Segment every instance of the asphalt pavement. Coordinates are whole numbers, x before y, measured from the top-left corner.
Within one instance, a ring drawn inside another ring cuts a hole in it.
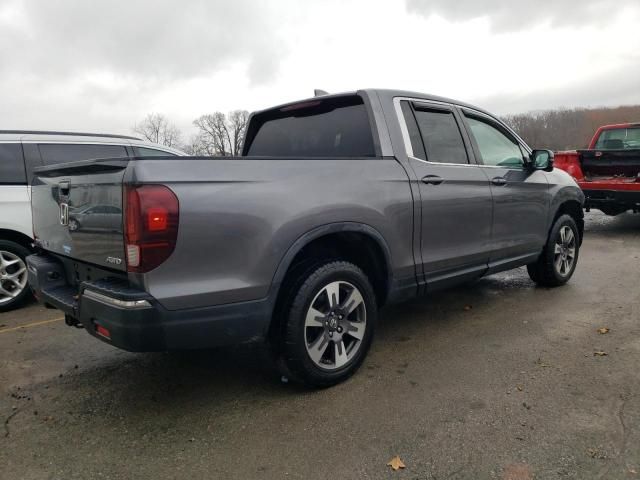
[[[575,276],[568,285],[555,289],[536,288],[523,268],[485,278],[465,286],[383,310],[372,350],[360,371],[350,381],[330,389],[312,391],[281,381],[263,348],[246,346],[201,352],[135,354],[119,351],[64,323],[60,312],[32,304],[0,317],[0,479],[387,479],[640,479],[640,214],[609,218],[595,211],[587,215],[586,235]],[[406,468],[395,471],[386,463],[398,455]]]

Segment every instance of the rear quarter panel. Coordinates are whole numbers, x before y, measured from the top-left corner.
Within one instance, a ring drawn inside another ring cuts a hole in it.
[[[300,237],[320,226],[341,222],[352,222],[368,225],[380,233],[389,248],[392,273],[398,278],[414,276],[414,263],[412,251],[413,219],[413,204],[407,177],[404,170],[395,159],[296,159],[225,158],[221,159],[147,160],[131,162],[129,181],[166,184],[176,193],[180,204],[180,222],[176,249],[166,262],[143,277],[144,287],[168,309],[193,308],[259,299],[267,296],[276,271],[288,250]]]

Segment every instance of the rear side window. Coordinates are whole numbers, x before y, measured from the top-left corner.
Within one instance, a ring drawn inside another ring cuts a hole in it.
[[[42,160],[45,165],[70,162],[74,161],[104,158],[115,158],[128,157],[125,146],[115,145],[89,144],[40,144],[39,148]]]
[[[452,112],[448,110],[416,108],[413,112],[408,102],[403,102],[402,107],[408,129],[413,151],[415,157],[432,162],[441,163],[468,164],[468,156],[458,124]]]
[[[247,145],[244,150],[246,155],[254,156],[302,157],[376,157],[371,127],[366,108],[361,98],[355,96],[335,99],[312,101],[279,109],[254,116],[247,137]]]
[[[21,143],[0,143],[0,185],[23,185],[27,183],[22,148]]]

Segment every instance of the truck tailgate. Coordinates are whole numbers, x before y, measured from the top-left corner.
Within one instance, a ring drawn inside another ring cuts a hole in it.
[[[126,270],[123,225],[123,177],[129,160],[94,160],[70,163],[37,169],[32,184],[32,207],[34,234],[37,244],[45,250],[85,262],[122,271]]]
[[[640,150],[635,149],[631,150],[579,150],[582,169],[586,176],[607,176],[611,177],[616,176],[629,177],[633,177],[637,178],[640,173]]]

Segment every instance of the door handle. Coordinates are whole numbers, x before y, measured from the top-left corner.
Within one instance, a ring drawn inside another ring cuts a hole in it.
[[[426,184],[436,185],[440,185],[445,180],[441,177],[436,175],[428,175],[422,178],[422,182]]]
[[[507,184],[507,180],[503,177],[494,177],[491,181],[492,184],[498,186],[503,186]]]

